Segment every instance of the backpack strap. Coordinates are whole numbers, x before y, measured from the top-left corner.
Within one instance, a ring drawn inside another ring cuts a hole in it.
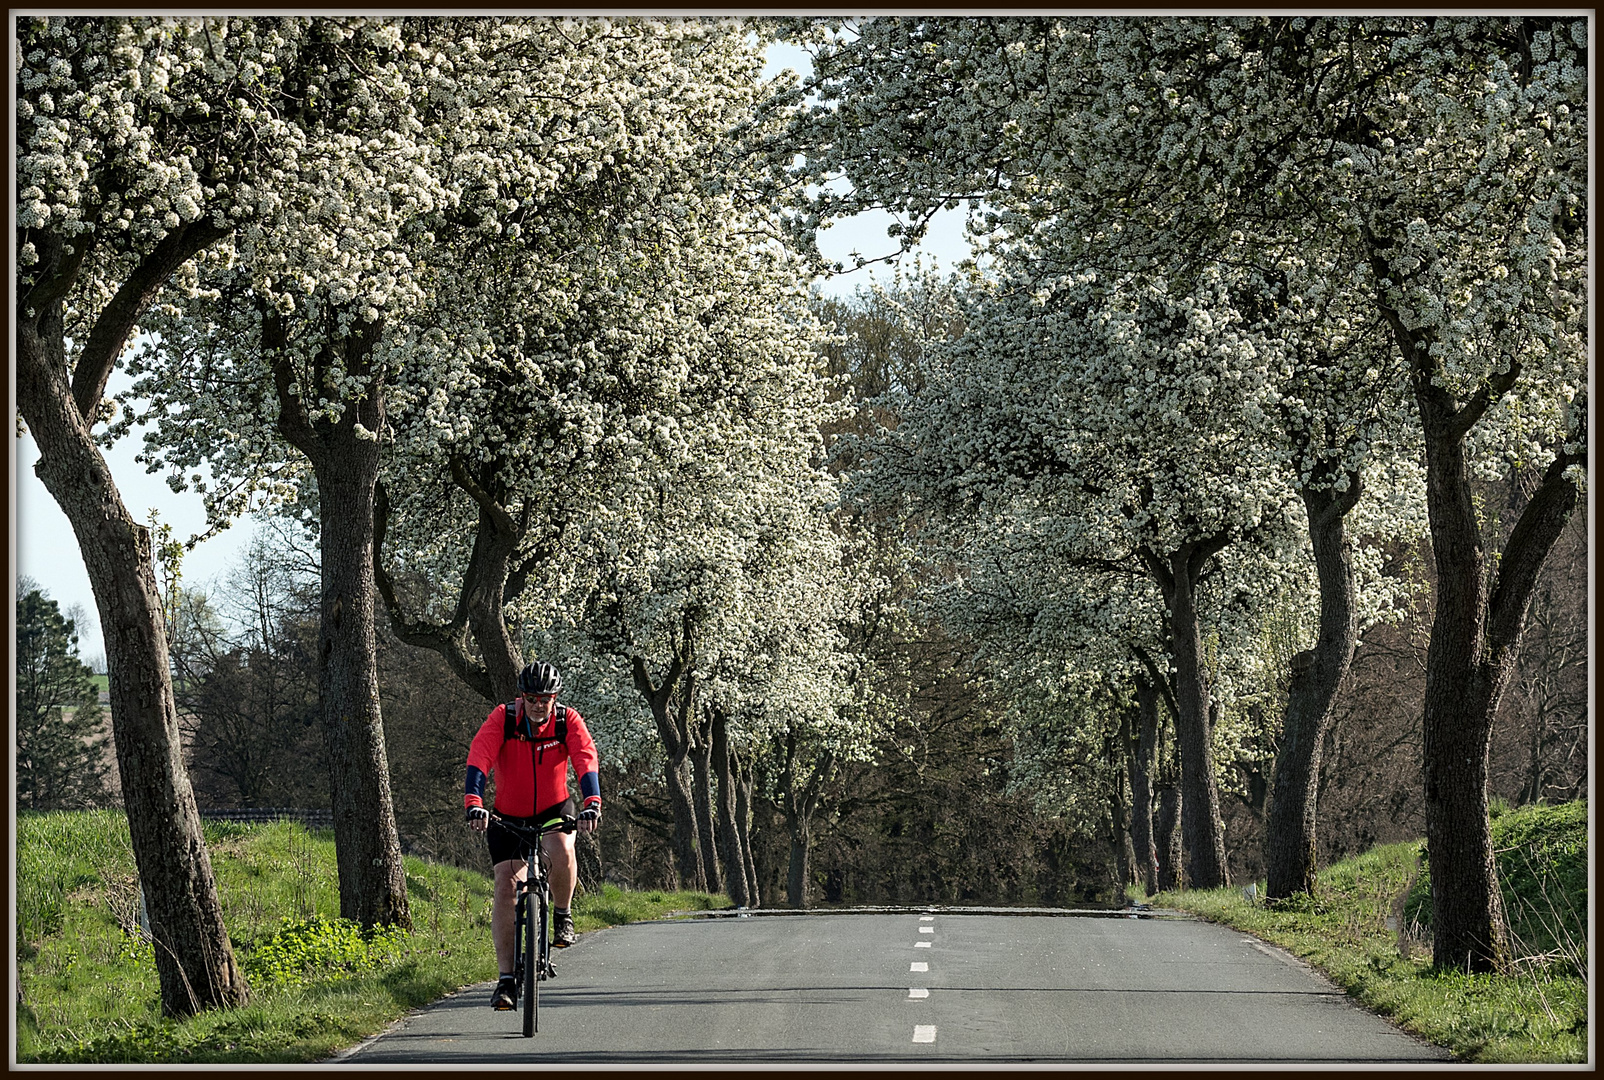
[[[559,704],[555,711],[554,735],[556,740],[561,743],[566,752],[567,722],[569,709],[565,706]],[[539,750],[537,762],[543,760],[545,747],[543,744]]]
[[[518,703],[516,699],[504,704],[504,742],[519,739],[533,741],[534,734],[531,723],[527,715],[521,718],[517,716]],[[567,725],[569,710],[566,705],[558,705],[555,711],[555,739],[566,747]]]
[[[504,704],[504,742],[517,740],[522,737],[519,728],[517,712],[518,703],[516,699]],[[528,736],[528,740],[532,741],[533,732],[529,730],[528,718],[524,717],[523,729]]]

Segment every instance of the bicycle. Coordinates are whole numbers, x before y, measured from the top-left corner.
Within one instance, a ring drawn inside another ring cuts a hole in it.
[[[575,832],[577,818],[561,816],[530,828],[493,811],[490,817],[503,828],[518,835],[529,843],[530,850],[526,857],[526,875],[517,888],[514,930],[514,976],[523,998],[523,1037],[532,1037],[538,1030],[538,1001],[539,983],[555,977],[556,971],[550,960],[549,912],[550,900],[547,860],[540,838],[551,832]]]

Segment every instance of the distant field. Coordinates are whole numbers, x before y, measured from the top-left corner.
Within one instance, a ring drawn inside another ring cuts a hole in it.
[[[107,674],[92,674],[90,678],[99,693],[105,694],[109,692],[109,680]],[[174,686],[174,690],[181,690],[185,688],[186,684],[181,681],[175,681]]]

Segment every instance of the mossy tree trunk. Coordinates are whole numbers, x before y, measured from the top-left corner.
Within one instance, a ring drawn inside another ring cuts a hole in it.
[[[286,332],[280,319],[267,313],[262,324],[279,403],[278,429],[312,464],[319,491],[321,586],[317,662],[321,713],[327,745],[342,917],[367,925],[411,926],[403,863],[391,792],[380,706],[375,617],[378,598],[374,572],[375,496],[384,419],[382,371],[373,360],[383,324],[362,322],[352,335],[325,343],[315,360],[308,384],[300,387],[285,348]],[[343,376],[355,377],[364,386],[358,395],[343,402],[336,419],[306,408],[301,393],[337,382]]]
[[[175,229],[137,263],[91,327],[75,365],[69,365],[63,308],[93,241],[88,235],[73,238],[76,248],[48,230],[29,230],[25,235],[39,253],[31,283],[19,283],[16,349],[17,406],[42,456],[34,470],[70,522],[84,560],[104,634],[113,738],[135,860],[146,895],[163,1013],[183,1017],[208,1008],[238,1006],[249,1000],[249,989],[232,952],[182,748],[167,647],[165,619],[155,578],[151,535],[129,513],[90,431],[99,415],[107,382],[137,319],[175,269],[225,234],[204,220]]]
[[[1320,487],[1305,486],[1301,493],[1306,509],[1320,592],[1319,632],[1314,649],[1294,655],[1282,735],[1276,761],[1265,838],[1266,888],[1268,898],[1285,898],[1297,893],[1312,894],[1316,879],[1318,783],[1322,750],[1332,719],[1333,701],[1351,663],[1357,641],[1353,568],[1344,522],[1361,493],[1357,472],[1349,474],[1345,490],[1338,492],[1329,479]]]
[[[1514,668],[1529,604],[1545,560],[1575,509],[1578,491],[1567,470],[1586,463],[1587,436],[1585,411],[1571,443],[1559,448],[1515,521],[1501,552],[1490,558],[1471,488],[1468,443],[1473,428],[1518,382],[1522,369],[1518,358],[1509,358],[1498,372],[1461,403],[1443,386],[1430,332],[1407,326],[1397,312],[1382,308],[1410,371],[1425,440],[1428,515],[1437,575],[1437,599],[1427,657],[1423,729],[1423,758],[1427,843],[1433,906],[1434,965],[1440,969],[1488,972],[1503,969],[1509,960],[1508,934],[1493,854],[1487,792],[1488,759],[1496,709]],[[1387,271],[1387,262],[1378,254],[1374,260],[1378,274]]]

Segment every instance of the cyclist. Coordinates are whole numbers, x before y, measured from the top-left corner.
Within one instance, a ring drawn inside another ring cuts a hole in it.
[[[485,833],[494,869],[492,934],[500,975],[491,1006],[502,1011],[515,1008],[518,990],[513,973],[516,889],[525,876],[529,843],[493,821],[483,803],[487,773],[496,774],[495,812],[530,827],[559,815],[574,817],[574,804],[567,785],[568,765],[572,760],[584,805],[578,816],[578,830],[590,833],[599,827],[601,811],[597,752],[579,712],[555,702],[563,683],[557,668],[548,662],[527,665],[518,676],[518,699],[493,709],[471,743],[466,768],[465,811],[471,828]],[[553,911],[553,947],[566,948],[576,940],[570,906],[578,877],[573,834],[552,831],[541,839],[548,860]]]

